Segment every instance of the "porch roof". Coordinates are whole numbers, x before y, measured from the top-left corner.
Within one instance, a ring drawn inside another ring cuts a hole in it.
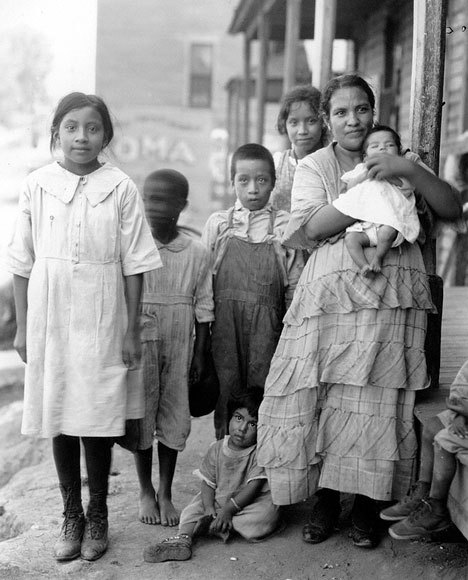
[[[240,0],[234,12],[228,31],[231,34],[245,33],[249,38],[257,39],[257,17],[261,9],[265,10],[269,15],[271,26],[270,39],[282,41],[285,37],[286,17],[286,0],[265,0],[261,2],[257,0]],[[335,39],[352,39],[352,30],[361,21],[375,8],[375,0],[337,0],[336,30]],[[314,38],[315,0],[303,0],[301,4],[300,39],[310,39]]]

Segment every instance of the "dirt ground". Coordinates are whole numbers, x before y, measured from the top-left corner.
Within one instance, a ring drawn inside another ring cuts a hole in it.
[[[48,441],[37,442],[19,435],[21,403],[17,401],[0,408],[0,461],[3,467],[23,462],[35,464],[19,470],[0,490],[0,579],[38,578],[115,580],[238,580],[383,580],[420,579],[468,580],[468,543],[458,536],[458,542],[399,542],[392,540],[384,530],[382,543],[372,552],[354,547],[348,537],[349,523],[344,517],[338,532],[321,545],[307,545],[301,539],[301,529],[306,519],[309,506],[305,503],[289,507],[283,511],[287,527],[281,534],[261,543],[249,543],[238,537],[225,544],[220,541],[204,539],[195,545],[193,559],[187,562],[145,563],[142,557],[144,547],[176,533],[174,529],[145,525],[137,521],[137,503],[138,487],[131,454],[119,447],[115,447],[109,498],[110,526],[110,544],[107,553],[98,561],[91,563],[78,559],[68,563],[57,563],[52,557],[52,547],[61,524],[61,505]],[[174,502],[181,509],[197,491],[198,483],[193,473],[213,436],[212,420],[211,416],[194,420],[187,448],[180,456],[174,484]]]

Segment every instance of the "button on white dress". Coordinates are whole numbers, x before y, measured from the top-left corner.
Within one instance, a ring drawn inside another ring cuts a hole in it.
[[[126,174],[107,163],[91,174],[81,177],[64,169],[56,162],[30,173],[20,197],[18,221],[9,248],[9,268],[11,273],[28,278],[27,357],[22,433],[46,437],[62,434],[78,436],[121,436],[124,432],[127,403],[127,371],[122,359],[122,345],[127,326],[127,312],[124,291],[124,276],[134,275],[160,267],[162,263],[144,216],[143,205],[137,188]]]

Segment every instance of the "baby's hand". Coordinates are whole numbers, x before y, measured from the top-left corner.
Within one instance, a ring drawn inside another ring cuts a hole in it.
[[[465,439],[468,435],[468,429],[467,418],[462,415],[457,414],[453,420],[451,426],[450,424],[449,430],[459,437]]]

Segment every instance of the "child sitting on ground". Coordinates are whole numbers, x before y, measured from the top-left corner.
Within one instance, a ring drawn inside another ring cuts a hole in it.
[[[180,232],[177,226],[179,215],[186,205],[189,188],[186,178],[175,170],[163,169],[149,174],[144,185],[144,202],[147,219],[163,262],[164,268],[146,273],[143,280],[141,326],[142,354],[146,409],[145,418],[138,421],[138,440],[135,460],[140,486],[139,518],[144,524],[178,525],[178,514],[172,503],[171,490],[178,452],[183,451],[191,426],[188,391],[188,379],[199,380],[203,370],[210,324],[213,320],[214,310],[208,252],[200,242]],[[159,489],[156,495],[152,482],[153,436],[158,439],[159,477]]]
[[[408,181],[403,178],[396,178],[394,182],[369,177],[366,163],[360,163],[351,171],[344,174],[341,179],[348,184],[348,190],[333,201],[333,205],[342,213],[360,220],[346,229],[345,244],[355,263],[360,267],[362,275],[370,276],[381,271],[382,262],[389,249],[401,245],[405,240],[413,244],[419,235],[420,225],[416,209],[414,191]],[[377,155],[385,154],[397,156],[401,155],[401,141],[399,135],[389,127],[378,124],[369,131],[363,146],[365,159]],[[376,250],[373,259],[368,262],[363,248],[376,246]]]
[[[260,394],[254,392],[239,399],[229,401],[228,408],[230,412],[229,435],[211,444],[202,462],[201,468],[195,472],[201,479],[201,490],[181,513],[179,535],[144,549],[144,559],[148,562],[162,562],[170,560],[188,560],[192,554],[192,542],[195,537],[205,534],[219,536],[226,542],[233,530],[248,540],[258,540],[270,535],[278,528],[279,518],[278,508],[273,505],[264,470],[257,465],[256,457],[257,425],[258,410],[261,400]]]
[[[421,461],[419,479],[408,496],[393,506],[383,510],[380,515],[383,520],[398,521],[389,528],[390,535],[395,539],[399,540],[420,538],[446,529],[452,524],[447,507],[448,494],[457,466],[457,458],[463,465],[468,465],[468,361],[466,361],[458,373],[451,387],[446,410],[433,417],[423,429],[421,452]]]
[[[212,213],[206,224],[202,238],[210,253],[214,278],[215,322],[212,327],[212,349],[214,362],[220,385],[220,395],[215,413],[216,438],[221,439],[226,433],[228,419],[226,403],[230,397],[237,398],[249,390],[257,389],[262,393],[271,360],[282,329],[282,318],[292,299],[293,293],[304,266],[303,253],[281,246],[281,239],[289,219],[288,212],[274,209],[269,201],[275,182],[275,168],[272,154],[260,144],[246,144],[235,150],[231,163],[231,183],[238,200],[229,210]]]

